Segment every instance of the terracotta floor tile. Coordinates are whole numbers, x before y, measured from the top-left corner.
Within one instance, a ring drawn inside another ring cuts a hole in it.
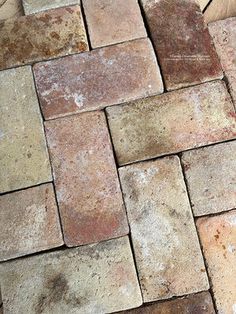
[[[201,83],[223,77],[219,61],[206,25],[204,23],[200,8],[196,0],[173,0],[169,1],[163,0],[141,0],[145,12],[147,23],[149,27],[152,39],[160,64],[165,84],[167,91]]]
[[[23,17],[8,20],[0,24],[0,44],[1,48],[0,53],[0,69],[4,69],[24,64],[34,63],[33,62],[57,57],[83,51],[88,50],[86,35],[79,6],[74,6],[72,7],[61,8],[40,13],[36,15],[23,16]]]
[[[0,197],[0,227],[1,231],[0,236],[0,259],[1,261],[21,256],[56,247],[61,246],[63,242],[58,213],[53,187],[51,183],[4,195]]]
[[[94,245],[60,251],[22,259],[0,265],[1,273],[1,282],[4,306],[4,310],[6,314],[25,313],[26,308],[28,313],[72,314],[77,313],[85,314],[86,313],[107,313],[127,309],[141,305],[142,301],[128,238],[117,239]]]
[[[26,15],[34,13],[36,13],[47,10],[67,6],[73,5],[80,4],[80,0],[36,0],[22,0],[22,2],[25,14]]]
[[[175,296],[179,296],[196,292],[208,289],[208,283],[203,260],[193,219],[181,170],[181,166],[177,157],[167,157],[155,161],[141,163],[128,166],[119,169],[121,183],[126,205],[130,227],[138,273],[143,294],[144,302],[165,299]]]
[[[229,139],[236,138],[236,121],[235,112],[225,85],[223,82],[218,81],[203,84],[198,86],[136,101],[126,105],[107,108],[108,120],[117,159],[120,165],[130,163],[136,161],[148,159],[166,154],[174,153],[200,146]]]
[[[52,163],[58,202],[61,215],[65,241],[68,246],[73,246],[95,242],[121,236],[128,233],[128,226],[113,155],[107,127],[105,117],[102,112],[92,112],[46,122],[46,131]]]
[[[51,172],[46,145],[40,110],[34,86],[32,72],[29,66],[0,72],[0,121],[0,170],[0,193],[27,187],[52,180],[51,176]]]
[[[227,18],[236,16],[236,0],[223,0],[225,1],[219,0],[212,0],[205,12],[204,14],[204,18],[206,23],[213,22],[219,20],[223,20]]]
[[[209,292],[204,292],[182,298],[178,298],[174,300],[167,301],[159,303],[155,303],[151,305],[144,306],[133,310],[120,312],[119,314],[176,314],[215,314],[211,296]]]
[[[212,37],[218,54],[220,58],[221,64],[228,81],[228,84],[236,107],[236,61],[235,63],[236,57],[236,17],[234,18],[230,18],[222,21],[218,21],[214,23],[209,23],[209,30]]]
[[[93,48],[114,44],[147,36],[146,30],[144,24],[139,5],[137,0],[121,0],[117,1],[111,0],[83,0],[83,3],[91,44]]]
[[[236,208],[236,158],[235,160],[236,152],[236,141],[224,143],[200,149],[190,151],[184,153],[182,159],[184,166],[185,172],[193,210],[195,216],[210,214]]]
[[[21,0],[1,0],[0,3],[0,22],[1,22],[10,18],[22,16],[23,14]]]
[[[161,78],[153,49],[148,39],[143,39],[95,50],[87,53],[72,56],[35,65],[34,70],[37,88],[42,109],[45,119],[49,119],[74,113],[104,108],[106,106],[116,104],[135,99],[164,92]]]
[[[204,253],[208,267],[209,274],[212,282],[214,295],[218,311],[220,313],[234,314],[236,309],[236,283],[235,279],[236,275],[236,267],[235,269],[236,261],[236,211],[236,210],[213,217],[199,218],[197,221],[197,225]]]

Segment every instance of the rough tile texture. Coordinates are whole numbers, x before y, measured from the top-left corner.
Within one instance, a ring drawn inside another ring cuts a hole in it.
[[[0,3],[0,22],[2,22],[4,20],[15,17],[19,17],[19,16],[23,15],[21,0],[1,0]]]
[[[0,197],[0,227],[1,231],[0,236],[0,245],[1,249],[0,254],[0,260],[5,260],[59,246],[63,244],[57,207],[52,184],[46,184],[40,186],[9,194],[4,195]]]
[[[212,301],[211,296],[208,292],[203,292],[195,295],[191,295],[187,297],[183,298],[178,298],[174,300],[168,301],[161,303],[157,303],[138,308],[133,310],[120,312],[120,314],[177,314],[215,314],[215,313]]]
[[[46,130],[52,162],[58,202],[61,215],[66,245],[71,246],[95,242],[120,236],[128,233],[128,226],[113,155],[105,118],[104,113],[100,112],[94,112],[46,122]]]
[[[48,119],[73,113],[97,109],[110,105],[117,104],[127,101],[163,92],[163,86],[156,59],[151,43],[148,39],[142,39],[131,42],[100,49],[91,52],[38,64],[34,68],[35,77],[41,105],[44,116]]]
[[[204,13],[204,19],[206,23],[207,23],[219,20],[223,20],[227,18],[236,16],[236,0],[223,0],[225,1],[219,0],[212,0],[210,4]]]
[[[111,108],[107,108],[108,119],[116,154],[119,164],[123,164],[181,151],[200,146],[229,139],[236,137],[236,123],[235,112],[228,93],[224,83],[219,81],[168,93],[158,97],[154,97],[141,100],[122,106],[116,106]]]
[[[214,43],[222,65],[222,67],[227,78],[230,90],[230,91],[236,105],[236,61],[235,63],[236,57],[236,17],[209,24],[209,31],[213,38]]]
[[[35,92],[32,73],[30,67],[23,67],[19,68],[0,72],[0,104],[0,139],[0,193],[12,190],[19,189],[51,180],[51,172],[46,145],[42,122],[37,97]]]
[[[87,40],[79,6],[75,6],[71,7],[61,8],[34,15],[24,16],[17,19],[11,19],[0,24],[0,44],[1,48],[0,53],[0,69],[3,69],[19,65],[30,63],[41,60],[48,59],[83,51],[88,50]]]
[[[144,299],[145,302],[169,298],[175,296],[192,293],[208,289],[208,283],[203,260],[186,191],[184,182],[178,157],[168,157],[159,160],[137,164],[125,167],[119,169],[122,187],[124,195],[131,231],[137,267]]]
[[[202,11],[204,10],[207,5],[210,1],[211,0],[198,0],[198,2]]]
[[[218,216],[212,217],[201,218],[197,220],[197,225],[199,232],[201,242],[203,246],[203,250],[206,260],[210,277],[212,282],[214,295],[218,311],[220,313],[234,314],[236,310],[236,283],[235,279],[236,275],[236,267],[235,269],[236,261],[236,212],[235,210]]]
[[[89,35],[92,47],[94,48],[114,44],[147,36],[140,9],[139,5],[137,0],[89,0],[83,0],[83,4],[85,12],[86,19],[88,26]]]
[[[236,158],[235,160],[236,152],[236,141],[232,142],[226,143],[191,151],[184,153],[182,159],[184,166],[185,172],[193,210],[195,216],[210,214],[236,208]]]
[[[25,313],[26,309],[28,313],[72,314],[76,313],[94,313],[99,314],[117,311],[139,306],[142,302],[140,291],[137,279],[131,251],[127,237],[118,239],[97,244],[59,252],[50,253],[14,261],[15,262],[6,263],[1,266],[1,283],[3,296],[3,300],[5,313],[11,314],[20,313]]]
[[[34,13],[36,13],[47,10],[61,7],[66,6],[79,4],[80,2],[80,0],[22,0],[22,2],[25,14],[26,15]]]
[[[221,67],[210,36],[207,27],[204,22],[199,5],[196,0],[173,0],[169,1],[163,0],[141,0],[143,6],[153,42],[159,61],[167,90],[177,89],[182,87],[192,85],[222,77]]]

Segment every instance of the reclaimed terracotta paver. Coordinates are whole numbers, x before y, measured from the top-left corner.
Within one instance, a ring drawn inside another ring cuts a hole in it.
[[[138,273],[143,294],[144,302],[165,299],[175,296],[179,296],[196,292],[208,289],[208,282],[202,257],[197,235],[185,186],[178,157],[167,157],[163,159],[127,166],[119,169],[121,182],[127,210]]]
[[[64,250],[60,252],[55,252],[9,262],[1,265],[1,281],[4,309],[7,314],[25,313],[26,308],[28,313],[72,314],[77,313],[107,313],[127,309],[141,305],[142,300],[134,266],[132,254],[129,243],[128,237],[126,237],[93,245],[72,249]]]
[[[46,182],[51,180],[51,172],[45,138],[39,106],[34,86],[31,68],[27,66],[22,68],[0,71],[0,104],[0,139],[0,193],[18,189]]]
[[[236,211],[235,210],[213,217],[209,217],[199,218],[197,221],[197,225],[204,253],[208,267],[208,271],[212,282],[214,297],[216,301],[216,305],[219,313],[235,314],[236,308],[236,283],[235,279],[236,275],[236,267],[235,269],[236,261]]]
[[[236,17],[224,20],[209,24],[209,30],[214,42],[216,49],[221,61],[222,67],[227,78],[232,97],[236,105],[236,61],[235,63],[236,57]]]
[[[128,233],[128,226],[113,155],[104,113],[100,112],[91,112],[46,122],[46,131],[52,163],[53,170],[56,188],[56,192],[60,210],[65,241],[68,246],[73,246],[95,242],[121,236]]]
[[[34,66],[34,71],[38,93],[42,109],[45,119],[55,118],[73,113],[104,108],[105,106],[122,103],[123,102],[164,92],[161,78],[155,55],[151,44],[148,39],[142,39],[96,50],[83,54],[70,56],[65,58],[41,63]]]
[[[88,49],[87,40],[79,6],[72,6],[43,12],[35,15],[31,15],[5,21],[0,24],[0,44],[1,48],[0,53],[0,69],[4,69],[24,64],[32,63],[36,61],[58,57],[78,52],[82,52]]]
[[[66,6],[75,5],[80,3],[80,0],[22,0],[22,2],[25,14],[26,15],[32,14],[51,9],[53,9]]]
[[[185,152],[182,159],[183,163],[193,210],[195,216],[210,214],[236,208],[236,162],[235,158],[236,154],[236,141],[224,143],[209,147]]]
[[[55,197],[52,184],[51,183],[0,196],[0,226],[1,230],[0,239],[0,259],[1,261],[44,250],[53,248],[62,245],[63,241],[61,232],[59,219]]]
[[[229,139],[236,138],[236,120],[234,108],[224,83],[220,81],[207,83],[197,86],[141,100],[121,106],[116,106],[107,108],[108,118],[110,129],[117,158],[120,165],[130,163],[135,161],[148,159],[166,154],[174,153],[200,146]]]
[[[204,23],[200,8],[196,0],[173,0],[169,1],[163,0],[141,0],[145,12],[147,23],[149,27],[152,39],[158,58],[167,90],[179,89],[183,87],[197,84],[223,77],[219,61],[206,25]]]
[[[90,40],[93,48],[114,44],[147,36],[141,13],[139,5],[137,0],[121,0],[117,1],[111,0],[83,0],[83,2]]]
[[[135,309],[127,311],[120,312],[119,314],[176,314],[215,314],[215,312],[211,296],[209,292],[204,292],[189,296],[182,298],[178,298],[174,300],[157,303],[145,306]]]
[[[22,16],[23,14],[21,0],[1,0],[0,3],[0,22],[2,22],[2,21],[10,18]]]

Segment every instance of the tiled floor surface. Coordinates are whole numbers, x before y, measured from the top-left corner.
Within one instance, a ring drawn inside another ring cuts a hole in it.
[[[0,161],[0,262],[1,310],[5,314],[99,314],[116,312],[139,314],[236,314],[236,59],[236,17],[218,20],[206,25],[201,9],[209,10],[218,1],[201,1],[201,8],[195,0],[37,0],[22,0],[24,15],[20,12],[18,3],[11,0],[0,4],[13,10],[4,20],[0,10]],[[227,16],[233,15],[235,1],[227,1]],[[17,15],[12,19],[7,19],[10,15]]]

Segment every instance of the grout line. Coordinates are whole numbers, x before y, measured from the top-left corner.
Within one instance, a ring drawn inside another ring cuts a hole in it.
[[[163,92],[164,94],[167,90],[165,81],[163,72],[158,54],[153,43],[153,42],[149,26],[147,20],[145,12],[143,7],[141,3],[141,0],[138,0],[138,4],[140,8],[141,13],[143,20],[143,21],[147,34],[148,37],[151,42],[152,46],[153,49],[156,57],[157,63],[159,67],[161,77],[163,85]]]
[[[181,154],[179,154],[178,157],[179,157],[180,165],[182,170],[182,174],[184,182],[186,189],[188,199],[192,214],[193,221],[195,228],[196,233],[198,238],[198,241],[202,256],[206,272],[206,275],[208,279],[210,289],[209,290],[210,293],[212,298],[214,308],[216,313],[217,313],[217,310],[215,297],[213,291],[213,286],[211,278],[209,273],[208,264],[204,254],[204,249],[202,245],[200,237],[196,224],[193,210],[191,200],[188,184],[185,174],[184,167],[181,156]]]
[[[82,19],[84,26],[86,34],[89,50],[89,51],[93,50],[92,47],[91,43],[89,30],[87,20],[85,11],[84,6],[84,4],[82,0],[80,2],[80,7],[81,11]]]
[[[46,181],[44,182],[43,182],[33,185],[25,187],[24,187],[17,189],[13,190],[0,193],[0,197],[5,195],[14,193],[26,190],[32,188],[38,187],[43,185],[52,183],[52,181]]]
[[[115,161],[117,174],[119,182],[120,188],[121,193],[124,207],[127,221],[129,229],[129,234],[128,234],[130,246],[133,258],[133,260],[136,272],[136,276],[138,281],[139,286],[142,299],[142,303],[144,303],[143,290],[142,292],[141,284],[139,276],[137,264],[135,256],[135,252],[133,243],[132,239],[130,222],[128,218],[128,213],[124,196],[124,191],[123,193],[122,185],[119,172],[118,169],[118,162],[117,160],[113,142],[111,134],[111,131],[109,127],[108,119],[106,111],[104,109],[104,113],[107,125],[107,129],[109,134],[111,146],[114,158]]]
[[[214,0],[210,0],[207,4],[202,12],[203,16],[205,12]]]
[[[236,208],[234,207],[229,209],[228,209],[213,213],[208,213],[204,215],[196,216],[194,216],[195,220],[197,220],[201,218],[211,218],[223,215],[232,211],[236,210]]]
[[[44,118],[41,106],[36,84],[36,81],[32,67],[31,68],[34,85],[36,95],[38,102],[39,109],[41,114],[43,131],[44,133],[44,137],[47,150],[48,157],[50,166],[52,179],[52,183],[53,187],[55,200],[57,208],[58,217],[60,226],[60,230],[62,235],[63,242],[65,245],[65,239],[63,229],[62,218],[60,212],[59,205],[56,192],[55,183],[55,178],[53,169],[52,164],[52,158],[50,152],[48,141],[46,134],[45,126],[44,122]]]
[[[155,160],[163,158],[177,155],[182,154],[186,152],[197,150],[210,147],[213,146],[222,144],[236,141],[236,136],[235,138],[229,139],[228,139],[221,141],[203,145],[198,147],[195,147],[187,149],[180,151],[167,153],[162,155],[152,157],[141,160],[139,160],[135,161],[120,165],[118,165],[118,169],[121,168],[137,164],[151,161],[155,161]]]

